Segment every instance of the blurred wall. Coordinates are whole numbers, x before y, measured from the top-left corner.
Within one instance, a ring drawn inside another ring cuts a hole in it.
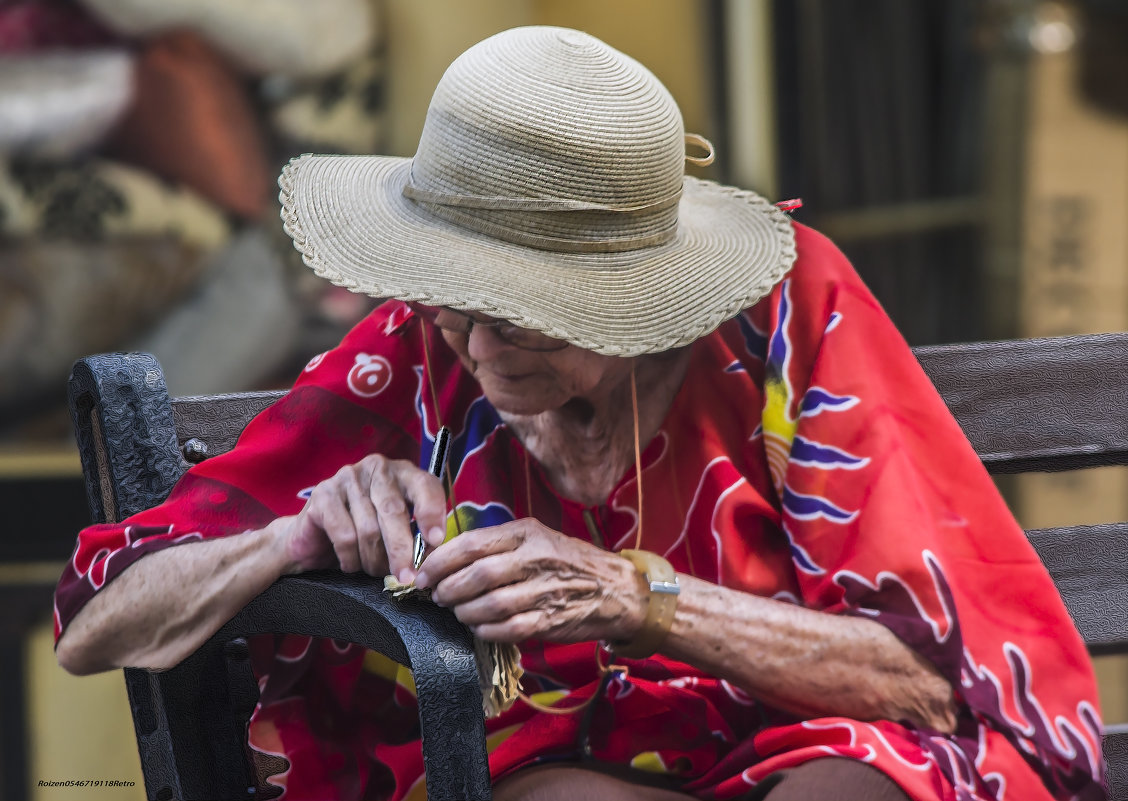
[[[414,154],[432,92],[450,62],[471,45],[501,30],[534,22],[532,0],[478,0],[472,3],[453,3],[448,0],[386,0],[384,7],[386,37],[388,126],[386,138],[389,155],[409,156]]]
[[[66,801],[95,798],[123,801],[141,801],[146,798],[123,676],[120,671],[81,678],[72,677],[58,667],[54,657],[52,628],[46,624],[32,633],[27,648],[28,697],[31,742],[28,774],[32,785],[28,797],[34,801]],[[38,787],[37,781],[65,781],[72,780],[134,781],[133,787],[95,788],[73,787]]]
[[[433,89],[450,62],[471,45],[499,31],[515,26],[541,24],[577,28],[587,31],[648,66],[669,89],[682,110],[687,129],[712,137],[711,85],[708,76],[711,55],[707,47],[707,3],[678,0],[479,0],[472,3],[452,3],[448,0],[387,0],[385,7],[387,37],[389,126],[388,151],[392,155],[413,156]]]

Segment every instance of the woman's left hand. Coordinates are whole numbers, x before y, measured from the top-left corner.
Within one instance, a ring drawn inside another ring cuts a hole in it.
[[[550,529],[531,518],[466,532],[432,551],[417,574],[416,587],[433,588],[432,600],[451,609],[483,641],[518,642],[532,637],[558,642],[578,642],[594,640],[630,641],[638,631],[645,617],[647,600],[633,564],[615,554]]]

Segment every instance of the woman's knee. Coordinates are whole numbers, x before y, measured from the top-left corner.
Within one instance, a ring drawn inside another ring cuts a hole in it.
[[[751,797],[764,801],[909,801],[908,797],[893,780],[879,770],[859,761],[846,758],[829,757],[812,760],[793,768],[781,771],[766,778],[759,788],[761,792]]]
[[[575,801],[589,798],[604,801],[693,801],[692,797],[673,790],[636,783],[605,773],[572,765],[543,765],[524,769],[501,780],[494,787],[494,801]]]

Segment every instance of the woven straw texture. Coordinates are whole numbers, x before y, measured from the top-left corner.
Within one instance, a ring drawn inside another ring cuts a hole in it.
[[[635,61],[590,36],[564,28],[534,27],[509,30],[474,46],[453,63],[436,89],[415,159],[369,156],[301,156],[286,166],[280,179],[283,224],[308,265],[324,278],[353,291],[487,313],[600,353],[629,356],[687,345],[764,296],[795,261],[794,237],[788,217],[755,193],[684,177],[685,135],[677,105],[655,77]]]

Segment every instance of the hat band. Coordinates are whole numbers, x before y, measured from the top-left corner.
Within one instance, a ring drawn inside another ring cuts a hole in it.
[[[401,190],[405,196],[414,200],[431,204],[452,207],[504,210],[545,211],[603,211],[624,214],[634,214],[660,210],[678,204],[682,193],[681,188],[660,199],[646,203],[633,205],[616,205],[564,198],[526,198],[470,195],[429,190],[413,184],[413,176],[409,174],[408,181]]]
[[[557,252],[623,252],[661,244],[673,239],[677,232],[677,205],[680,200],[681,191],[653,202],[631,206],[615,206],[571,199],[490,197],[439,192],[423,189],[408,183],[402,189],[403,195],[415,201],[436,216],[464,228],[510,243]],[[623,217],[635,217],[648,214],[650,220],[636,220],[635,230],[623,231]],[[570,236],[564,228],[583,231],[585,236]],[[529,223],[534,217],[540,230],[533,230]],[[575,220],[567,220],[568,213],[577,213]],[[620,231],[613,235],[606,233],[613,230]]]

